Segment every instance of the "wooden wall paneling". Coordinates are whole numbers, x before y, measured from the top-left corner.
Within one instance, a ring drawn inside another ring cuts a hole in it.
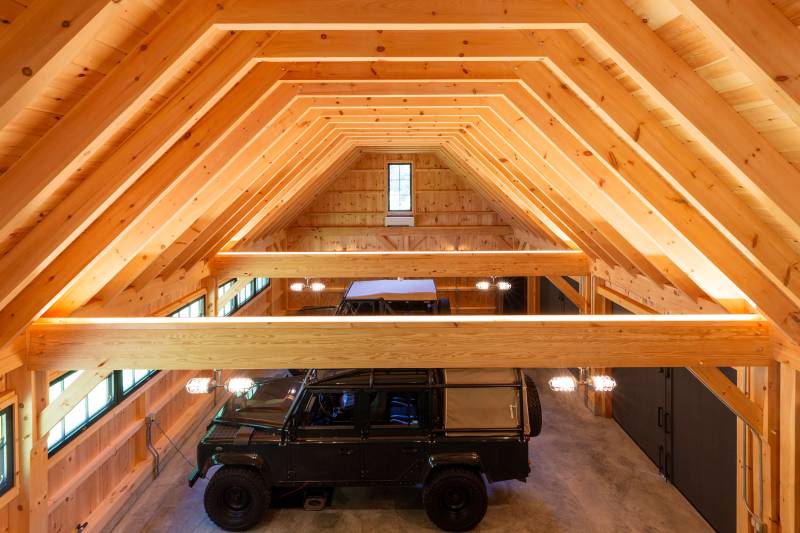
[[[0,216],[0,234],[6,235],[13,231],[18,222],[35,212],[42,199],[49,195],[96,149],[109,139],[115,129],[124,123],[177,72],[180,67],[192,54],[202,39],[215,31],[208,24],[217,9],[218,2],[207,0],[196,2],[184,2],[148,36],[142,46],[132,51],[113,72],[96,86],[89,97],[81,99],[72,110],[0,178],[0,191],[8,204]],[[23,191],[16,185],[23,182],[27,184]]]
[[[508,203],[511,198],[503,187],[493,187],[490,176],[496,175],[492,170],[467,152],[460,154],[467,159],[461,159],[452,152],[464,149],[449,143],[442,146],[442,156],[452,168],[457,169],[465,176],[469,176],[474,188],[486,196],[493,199],[494,208],[512,225],[517,228],[522,228],[531,235],[535,235],[538,242],[543,242],[552,247],[552,238],[547,236],[552,234],[552,230],[549,225],[563,222],[537,205],[532,201],[528,204],[528,208],[533,216],[527,215],[524,210],[514,202]],[[547,231],[541,231],[537,228],[543,228]]]
[[[783,185],[789,176],[794,180],[800,179],[800,173],[743,118],[681,58],[670,49],[668,45],[640,21],[637,16],[619,0],[603,5],[581,5],[579,10],[589,24],[587,31],[622,68],[691,133],[756,195],[777,206],[777,214],[783,223],[795,228],[800,220],[800,197],[782,194]],[[662,59],[657,64],[651,60],[655,54]],[[673,84],[674,77],[680,77],[683,83]]]
[[[41,319],[31,326],[29,365],[33,368],[95,368],[99,363],[108,368],[206,368],[210,359],[222,368],[334,368],[431,366],[470,367],[491,365],[499,367],[730,366],[762,366],[772,361],[768,323],[758,315],[647,316],[524,316],[458,317],[447,316],[228,318],[179,319],[167,318],[107,319]],[[192,341],[192,351],[185,350],[187,339]],[[438,356],[448,353],[446,360]]]
[[[513,229],[509,226],[450,226],[396,227],[346,226],[312,227],[291,225],[286,231],[288,242],[288,251],[327,251],[388,250],[386,240],[405,240],[406,235],[410,241],[421,243],[413,250],[437,250],[458,249],[459,242],[468,241],[468,249],[510,249],[505,242],[513,239]],[[262,246],[255,245],[242,251],[254,251],[266,249]]]
[[[18,111],[26,106],[68,62],[72,60],[85,45],[110,18],[116,15],[117,7],[105,0],[83,0],[70,2],[49,1],[37,2],[21,12],[12,25],[0,35],[0,57],[5,58],[0,68],[0,128],[4,127]]]

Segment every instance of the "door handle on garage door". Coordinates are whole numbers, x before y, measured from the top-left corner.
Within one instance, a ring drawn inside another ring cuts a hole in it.
[[[353,448],[339,448],[338,452],[340,456],[341,455],[344,455],[348,456],[353,454],[354,452]]]
[[[410,454],[414,454],[419,452],[419,448],[417,447],[404,447],[401,449],[403,453]]]

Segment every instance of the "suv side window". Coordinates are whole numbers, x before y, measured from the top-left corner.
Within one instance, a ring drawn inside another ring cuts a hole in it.
[[[340,391],[315,391],[310,394],[303,410],[299,425],[301,427],[353,427],[355,423],[356,392],[352,390],[344,390]]]
[[[398,428],[403,427],[420,428],[420,418],[423,414],[420,403],[420,391],[371,391],[369,395],[369,421],[370,427],[385,427]]]

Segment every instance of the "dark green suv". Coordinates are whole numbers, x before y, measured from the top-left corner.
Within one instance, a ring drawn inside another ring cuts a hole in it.
[[[487,509],[486,483],[514,479],[525,481],[529,473],[528,440],[541,430],[541,410],[535,384],[519,369],[389,369],[311,370],[302,377],[294,376],[258,381],[249,391],[229,400],[214,418],[198,446],[198,465],[189,479],[190,487],[214,465],[221,465],[207,485],[204,501],[208,516],[222,528],[236,532],[256,525],[269,505],[272,487],[319,487],[367,485],[419,485],[424,487],[423,500],[428,517],[440,528],[450,531],[466,531],[478,525]]]

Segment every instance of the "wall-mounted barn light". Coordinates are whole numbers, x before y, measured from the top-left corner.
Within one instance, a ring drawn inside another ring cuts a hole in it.
[[[186,391],[191,394],[207,394],[212,392],[219,387],[223,387],[217,381],[209,377],[198,377],[189,379],[186,385]],[[224,387],[229,392],[237,396],[241,396],[249,391],[254,387],[255,383],[252,378],[243,376],[236,376],[226,380]]]
[[[513,287],[509,281],[502,280],[495,282],[495,278],[493,276],[490,281],[484,280],[478,281],[475,285],[477,289],[484,291],[494,287],[501,291],[505,291],[509,290]]]
[[[310,290],[313,292],[319,292],[323,291],[326,287],[325,283],[319,282],[310,282],[310,278],[305,278],[305,282],[298,282],[292,283],[289,287],[291,291],[296,292],[301,292],[304,290]]]
[[[573,376],[568,374],[551,378],[548,382],[551,389],[556,392],[574,392],[580,384],[593,388],[596,392],[608,392],[613,391],[616,386],[616,382],[611,376],[605,375],[596,375],[590,376],[587,380],[588,368],[580,368],[580,378],[576,380]]]

